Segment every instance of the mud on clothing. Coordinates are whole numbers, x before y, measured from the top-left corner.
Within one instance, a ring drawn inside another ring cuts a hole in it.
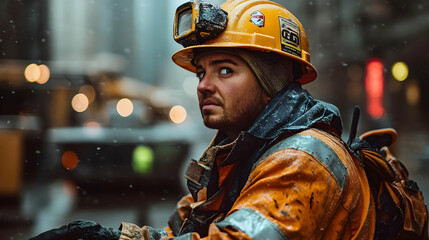
[[[122,232],[121,239],[159,239],[163,238],[188,239],[373,239],[375,215],[373,202],[364,171],[341,139],[342,124],[338,109],[334,106],[312,98],[299,84],[293,84],[276,94],[249,130],[241,133],[235,141],[230,142],[224,133],[218,132],[210,145],[198,161],[191,161],[186,176],[191,193],[180,200],[176,211],[169,220],[169,226],[164,229],[156,229],[146,226],[142,228],[130,223],[122,223]]]

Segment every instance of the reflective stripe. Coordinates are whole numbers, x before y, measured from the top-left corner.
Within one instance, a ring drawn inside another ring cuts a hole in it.
[[[347,175],[347,167],[343,164],[334,150],[328,145],[318,138],[310,135],[304,135],[296,134],[274,145],[265,152],[259,159],[255,166],[264,159],[270,155],[276,152],[280,151],[284,149],[294,149],[298,150],[303,151],[315,157],[327,167],[333,174],[336,180],[343,190]]]
[[[215,225],[222,230],[227,227],[232,227],[239,230],[247,235],[253,239],[258,240],[265,240],[263,239],[272,240],[286,240],[288,239],[284,233],[278,226],[269,220],[264,216],[260,213],[252,209],[246,208],[241,208],[235,212],[230,215],[222,221]]]

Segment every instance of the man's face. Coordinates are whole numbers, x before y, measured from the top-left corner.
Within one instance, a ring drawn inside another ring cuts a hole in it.
[[[247,130],[265,107],[268,101],[268,97],[257,81],[252,71],[242,59],[236,56],[224,53],[210,53],[200,58],[197,63],[197,69],[196,74],[199,79],[199,83],[197,89],[200,108],[205,125],[210,128],[218,129],[227,133],[230,138],[235,138],[242,130]]]

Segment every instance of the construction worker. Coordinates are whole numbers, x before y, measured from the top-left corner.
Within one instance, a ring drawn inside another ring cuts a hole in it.
[[[174,38],[185,47],[173,55],[173,61],[181,67],[195,73],[199,81],[197,89],[202,118],[207,127],[219,130],[210,145],[198,161],[191,161],[186,174],[190,194],[179,201],[176,213],[170,218],[168,227],[160,231],[146,226],[142,228],[130,223],[121,223],[122,239],[157,239],[164,235],[182,239],[373,239],[375,228],[375,211],[365,172],[340,138],[342,125],[338,109],[333,105],[314,99],[300,86],[315,80],[317,73],[311,62],[307,36],[298,19],[282,6],[269,1],[253,1],[229,0],[220,7],[195,1],[184,4],[178,8],[175,19]]]
[[[204,123],[208,128],[218,129],[216,136],[198,161],[191,160],[185,175],[190,193],[178,202],[177,208],[164,229],[157,229],[147,226],[141,227],[131,223],[122,223],[119,230],[106,228],[89,221],[74,222],[66,226],[40,235],[38,239],[47,239],[51,236],[68,236],[78,228],[80,239],[163,239],[344,239],[374,239],[376,232],[375,202],[365,172],[358,159],[341,139],[342,123],[338,110],[335,106],[315,99],[300,86],[316,79],[317,73],[311,63],[307,36],[299,20],[282,6],[269,1],[249,0],[227,0],[221,7],[195,0],[182,5],[177,9],[174,25],[174,39],[185,47],[172,56],[173,61],[181,67],[195,73],[199,81],[197,89],[200,108]]]

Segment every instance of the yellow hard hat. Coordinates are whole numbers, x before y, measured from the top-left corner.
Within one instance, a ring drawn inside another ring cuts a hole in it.
[[[251,50],[266,52],[274,52],[286,57],[300,64],[302,75],[296,80],[302,84],[308,83],[314,80],[317,76],[317,71],[310,62],[310,56],[308,39],[303,27],[297,18],[284,7],[276,3],[265,0],[228,0],[220,7],[206,3],[201,3],[195,0],[182,5],[177,9],[174,24],[174,39],[185,47],[174,54],[172,58],[175,63],[183,68],[192,72],[196,72],[196,68],[192,62],[194,55],[194,50],[202,48],[245,48]]]

